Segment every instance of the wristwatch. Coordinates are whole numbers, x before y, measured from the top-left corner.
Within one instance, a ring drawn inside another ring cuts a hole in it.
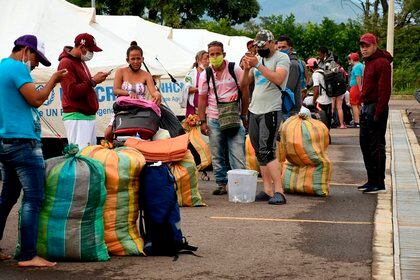
[[[262,65],[259,61],[254,67],[257,69]]]
[[[92,79],[91,80],[91,85],[93,88],[96,87],[97,83]]]
[[[248,119],[248,115],[240,115],[240,117],[242,121],[246,121]]]
[[[198,121],[198,125],[200,125],[200,126],[204,123],[206,123],[206,119],[203,119]]]

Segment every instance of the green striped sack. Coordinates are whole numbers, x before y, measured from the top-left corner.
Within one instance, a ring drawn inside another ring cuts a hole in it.
[[[104,169],[101,163],[93,159],[75,154],[71,155],[53,158],[46,161],[46,174],[45,197],[41,210],[39,220],[39,228],[37,248],[39,255],[48,259],[55,260],[88,261],[107,261],[109,257],[104,238],[104,232],[103,213],[106,196],[105,179]]]

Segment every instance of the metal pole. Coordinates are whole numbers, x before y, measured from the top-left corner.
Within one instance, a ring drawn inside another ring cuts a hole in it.
[[[395,27],[394,18],[394,0],[390,0],[389,3],[388,17],[387,30],[387,45],[386,47],[388,52],[393,56],[394,48],[394,25]],[[391,95],[393,92],[393,63],[391,63]],[[399,279],[396,274],[394,279]]]
[[[392,55],[393,55],[394,47],[394,24],[395,26],[394,19],[394,0],[390,0],[392,1],[389,1],[388,20],[387,27],[387,45],[386,47],[388,52]]]
[[[95,0],[91,0],[91,6],[92,8],[96,8],[96,5]]]

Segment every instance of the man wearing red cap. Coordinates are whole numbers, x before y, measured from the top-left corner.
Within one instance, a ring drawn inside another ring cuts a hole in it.
[[[360,120],[360,144],[369,182],[357,188],[365,193],[376,193],[385,192],[385,186],[384,182],[385,174],[385,134],[387,125],[388,111],[388,104],[391,92],[391,68],[392,56],[386,51],[379,49],[375,35],[368,33],[362,35],[359,42],[362,55],[365,61],[365,66],[362,83],[361,100],[362,104]]]
[[[96,113],[99,107],[97,96],[94,89],[96,85],[104,81],[109,73],[100,72],[93,76],[91,76],[90,72],[85,62],[91,60],[95,52],[99,52],[103,50],[97,46],[94,37],[86,33],[78,35],[75,39],[75,47],[65,47],[62,53],[59,57],[59,64],[58,69],[68,69],[68,75],[60,81],[63,91],[62,99],[63,113],[63,119],[69,143],[77,144],[81,150],[87,146],[96,144],[96,127],[95,123]]]

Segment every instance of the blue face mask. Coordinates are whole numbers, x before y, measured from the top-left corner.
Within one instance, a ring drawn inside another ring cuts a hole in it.
[[[282,49],[284,50],[280,50],[280,52],[284,53],[288,55],[289,55],[290,49]]]

